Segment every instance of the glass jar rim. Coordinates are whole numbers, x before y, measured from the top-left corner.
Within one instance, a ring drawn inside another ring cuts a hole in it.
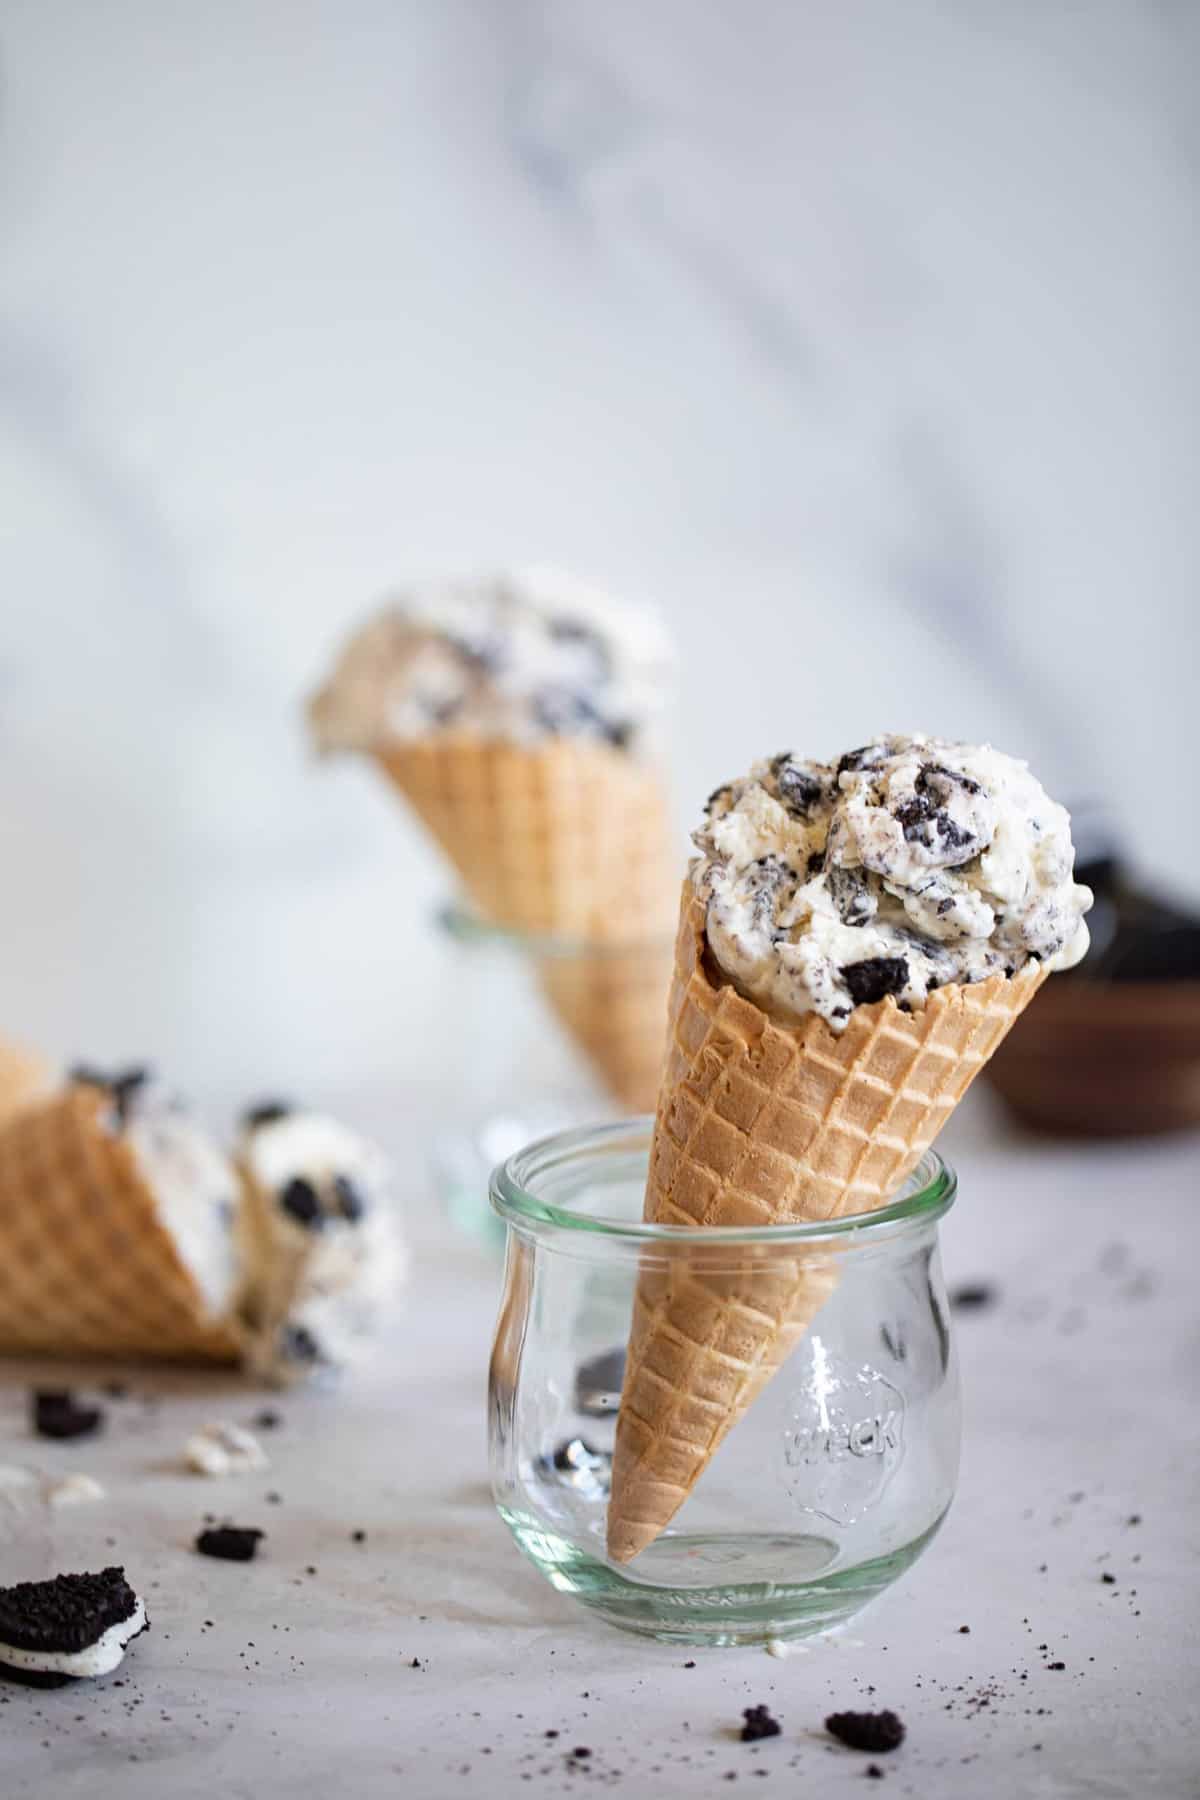
[[[531,1231],[547,1227],[617,1241],[679,1245],[688,1243],[777,1245],[866,1236],[899,1226],[938,1221],[953,1205],[957,1191],[956,1171],[935,1151],[927,1149],[905,1184],[914,1188],[882,1208],[820,1220],[752,1227],[732,1226],[688,1227],[617,1219],[598,1214],[576,1212],[536,1196],[529,1185],[536,1177],[592,1156],[626,1155],[649,1148],[654,1119],[648,1115],[561,1131],[537,1139],[499,1164],[490,1177],[489,1190],[492,1207],[508,1224]]]
[[[549,931],[529,930],[493,923],[461,902],[453,901],[440,906],[436,915],[438,924],[456,942],[471,945],[497,944],[540,957],[550,958],[599,957],[622,957],[641,952],[659,952],[672,947],[675,935],[674,925],[660,933],[627,938],[597,939]]]

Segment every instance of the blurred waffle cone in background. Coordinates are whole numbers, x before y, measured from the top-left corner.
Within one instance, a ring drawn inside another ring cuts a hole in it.
[[[589,941],[643,937],[663,924],[670,933],[678,871],[673,865],[666,793],[660,770],[601,743],[561,738],[530,746],[448,737],[391,746],[378,752],[379,761],[455,867],[471,900],[490,923],[525,932],[551,932]]]
[[[220,1318],[181,1250],[181,1235],[169,1226],[161,1202],[129,1137],[112,1124],[112,1096],[101,1088],[81,1083],[19,1111],[0,1127],[0,1351],[62,1355],[91,1354],[232,1362],[241,1346],[232,1324]],[[204,1217],[193,1224],[192,1247],[210,1222]]]
[[[562,939],[537,956],[540,989],[554,1013],[617,1102],[631,1110],[653,1110],[661,1062],[672,954],[670,937],[678,875],[662,771],[603,744],[561,738],[530,747],[446,737],[380,750],[378,760],[449,858],[474,904],[488,921],[504,928]]]
[[[642,944],[583,946],[544,956],[539,961],[539,985],[555,1014],[601,1078],[608,1092],[627,1112],[652,1113],[656,1106],[666,1029],[666,1011],[673,955],[668,935]]]
[[[530,942],[545,999],[622,1104],[648,1100],[663,1036],[666,959],[673,931],[678,870],[661,755],[660,719],[673,679],[673,650],[654,609],[627,605],[556,570],[524,569],[411,582],[347,639],[328,677],[308,703],[309,728],[319,752],[367,754],[382,768],[453,865],[474,911],[492,927],[567,943],[574,954],[551,967],[555,946]],[[594,946],[628,951],[623,967],[582,955]],[[653,1002],[632,992],[642,972],[652,984]],[[666,947],[658,962],[641,948],[661,937]]]
[[[651,1155],[644,1217],[661,1225],[750,1227],[831,1219],[885,1207],[943,1126],[962,1095],[1045,978],[1042,966],[1031,962],[1019,975],[939,988],[920,1011],[902,1014],[892,997],[856,1008],[840,1036],[815,1014],[793,1027],[777,1023],[728,985],[715,985],[706,962],[705,905],[685,883],[669,1008],[669,1038]],[[783,1362],[836,1284],[834,1260],[818,1251],[755,1263],[742,1251],[732,1272],[729,1254],[713,1246],[645,1268],[638,1281],[617,1430],[608,1521],[608,1554],[624,1564],[652,1543],[684,1503],[719,1445]]]
[[[46,1091],[50,1082],[49,1067],[42,1059],[25,1050],[0,1039],[0,1128],[16,1112]]]

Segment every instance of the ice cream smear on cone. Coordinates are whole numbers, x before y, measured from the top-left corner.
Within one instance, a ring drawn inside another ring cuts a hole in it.
[[[390,1190],[390,1168],[380,1149],[339,1121],[324,1114],[273,1104],[247,1114],[238,1148],[238,1162],[245,1182],[246,1202],[239,1229],[243,1276],[240,1310],[246,1334],[246,1358],[251,1371],[282,1386],[356,1361],[370,1341],[398,1290],[408,1260]]]
[[[1022,764],[991,749],[929,738],[890,735],[826,764],[783,753],[711,795],[683,899],[669,1011],[669,1040],[652,1145],[645,1209],[647,1221],[691,1227],[784,1225],[860,1214],[885,1205],[911,1173],[972,1080],[1049,972],[1071,966],[1086,953],[1089,890],[1074,883],[1069,819]],[[788,1355],[836,1285],[834,1259],[820,1252],[783,1252],[769,1264],[714,1275],[699,1252],[665,1257],[639,1275],[616,1438],[608,1522],[608,1555],[624,1564],[651,1544],[684,1503],[723,1439]]]

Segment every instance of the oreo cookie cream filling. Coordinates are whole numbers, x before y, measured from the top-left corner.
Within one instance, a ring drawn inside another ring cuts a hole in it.
[[[706,906],[708,945],[718,968],[740,992],[778,1020],[796,1021],[815,1011],[840,1032],[854,1008],[892,995],[903,1009],[916,1009],[940,986],[1014,975],[1034,958],[1053,970],[1070,968],[1087,952],[1090,890],[1075,883],[1069,814],[1049,798],[1026,764],[990,748],[919,736],[884,736],[827,763],[781,753],[710,796],[705,823],[693,835],[699,852],[691,877]]]
[[[559,737],[588,740],[636,754],[657,748],[655,738],[673,661],[665,633],[654,611],[621,605],[599,592],[556,573],[532,570],[519,574],[437,581],[405,589],[348,641],[329,681],[309,703],[310,727],[319,750],[375,752],[390,745],[448,734],[531,746]]]
[[[0,1590],[0,1671],[18,1678],[39,1677],[52,1682],[103,1676],[118,1668],[129,1642],[149,1627],[144,1604],[125,1579],[123,1568],[111,1567],[97,1573],[62,1574],[46,1581],[26,1582]]]

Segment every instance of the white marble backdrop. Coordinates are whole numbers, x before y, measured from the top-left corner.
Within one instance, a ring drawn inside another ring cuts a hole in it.
[[[883,726],[982,735],[1028,755],[1056,792],[1104,799],[1137,857],[1183,887],[1200,885],[1196,823],[1198,138],[1200,8],[1183,0],[740,0],[103,0],[0,0],[0,1027],[94,1057],[152,1052],[200,1089],[328,1086],[383,1072],[422,1078],[439,962],[426,948],[426,918],[441,878],[424,846],[363,769],[310,767],[296,707],[344,628],[387,583],[409,571],[533,557],[661,601],[682,638],[686,703],[678,730],[679,792],[690,802],[764,748],[838,749]]]

